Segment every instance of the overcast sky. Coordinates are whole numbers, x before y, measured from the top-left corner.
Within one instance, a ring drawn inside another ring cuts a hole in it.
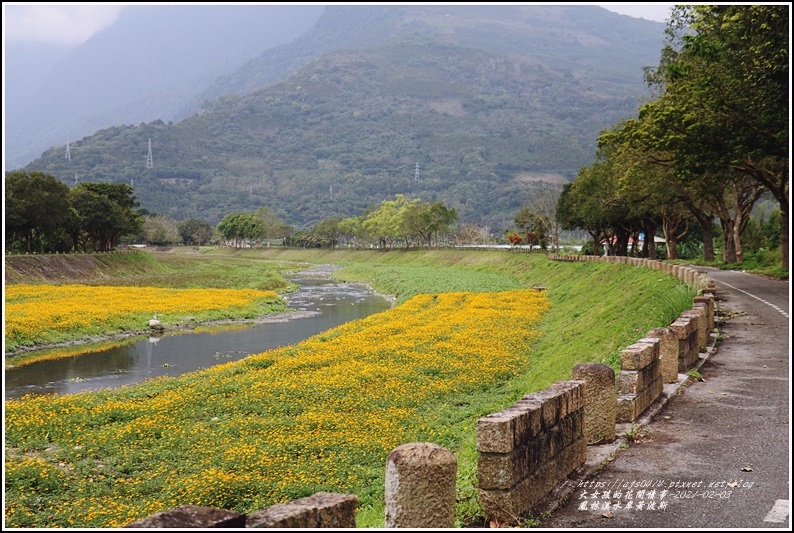
[[[75,45],[83,42],[96,32],[113,23],[127,3],[104,4],[72,3],[67,2],[59,3],[40,4],[13,2],[3,2],[3,39],[9,41],[33,41]],[[670,9],[675,4],[647,3],[606,3],[597,5],[619,13],[661,22],[665,21]]]

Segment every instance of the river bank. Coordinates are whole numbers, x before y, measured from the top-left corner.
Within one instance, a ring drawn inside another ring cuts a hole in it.
[[[667,323],[691,305],[692,295],[678,279],[650,270],[615,264],[553,262],[541,254],[445,250],[349,252],[344,251],[271,249],[242,251],[212,250],[191,259],[196,264],[213,261],[215,274],[227,272],[234,261],[249,270],[237,282],[242,283],[267,262],[343,265],[334,278],[362,282],[407,303],[414,295],[454,293],[466,300],[475,292],[498,307],[495,318],[504,315],[504,303],[495,303],[503,292],[524,288],[520,299],[540,294],[530,288],[542,285],[550,306],[540,321],[509,319],[497,334],[479,329],[486,321],[465,322],[481,305],[472,305],[443,320],[433,315],[434,298],[422,297],[427,325],[415,323],[417,313],[397,308],[381,315],[387,335],[374,344],[371,336],[345,330],[317,336],[304,347],[252,357],[218,368],[219,376],[209,370],[173,380],[156,381],[126,390],[52,401],[11,403],[9,447],[30,450],[38,462],[16,465],[23,484],[53,460],[76,465],[87,451],[73,450],[75,434],[105,464],[119,465],[102,487],[88,480],[95,472],[74,470],[65,485],[46,495],[48,513],[27,504],[26,493],[9,493],[14,524],[32,526],[65,525],[65,509],[85,527],[117,526],[160,509],[137,509],[147,496],[136,491],[139,481],[152,489],[146,494],[171,494],[175,505],[183,504],[185,491],[215,488],[194,498],[202,504],[245,511],[267,506],[267,498],[291,499],[322,489],[356,494],[362,504],[356,518],[359,527],[383,526],[382,480],[386,454],[402,441],[435,442],[452,450],[458,459],[458,524],[473,524],[481,517],[477,498],[474,423],[480,417],[507,407],[528,393],[569,377],[574,365],[585,362],[615,363],[620,349],[636,340],[636,334]],[[518,353],[522,367],[483,382],[484,359],[501,343],[527,331],[531,322],[539,337]],[[429,369],[416,347],[441,355],[475,345],[479,348],[471,374],[458,374],[458,358]],[[273,466],[285,466],[285,459],[295,460],[291,470],[273,478],[247,481],[224,473],[243,467],[245,472],[272,472]],[[154,255],[152,261],[172,264],[186,272],[191,270],[188,258]],[[77,489],[98,491],[75,512]],[[75,420],[41,418],[48,413],[63,412],[67,402]],[[162,430],[174,417],[176,404],[185,417],[173,431]],[[448,344],[446,337],[470,327],[468,340]],[[392,344],[416,334],[405,353],[393,351]],[[398,372],[408,372],[399,386],[383,387]],[[338,446],[325,443],[336,429],[343,430]],[[371,352],[388,358],[376,365],[363,358]],[[421,383],[431,398],[413,401]],[[371,379],[373,399],[358,398]],[[274,439],[272,431],[284,425],[284,440]],[[129,446],[142,438],[149,439],[140,451]],[[271,446],[278,459],[262,464]],[[159,479],[151,475],[161,467],[170,469]],[[265,405],[261,403],[271,393],[276,403]],[[318,358],[309,361],[304,350],[310,350]],[[305,374],[303,383],[295,379],[297,370]],[[256,494],[263,500],[251,502],[247,494]],[[372,407],[373,411],[357,414],[355,409]],[[460,390],[460,383],[471,383],[472,389]],[[183,284],[193,277],[176,274]],[[120,502],[112,507],[95,502]],[[217,442],[204,442],[216,436],[224,438]],[[62,447],[53,453],[52,442]]]

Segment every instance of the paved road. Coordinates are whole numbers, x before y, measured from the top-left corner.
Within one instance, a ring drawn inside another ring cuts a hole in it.
[[[574,476],[568,483],[568,499],[540,525],[544,528],[775,528],[791,530],[789,511],[791,472],[789,283],[743,273],[708,269],[708,275],[717,282],[717,305],[720,335],[715,347],[699,369],[705,381],[691,382],[677,389],[644,428],[648,435],[627,448],[614,450],[614,457],[594,477]]]

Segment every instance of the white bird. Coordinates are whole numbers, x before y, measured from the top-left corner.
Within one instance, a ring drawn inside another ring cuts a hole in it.
[[[157,314],[155,311],[154,316],[154,318],[150,320],[149,321],[148,323],[150,327],[155,327],[160,325],[160,321],[157,318]]]

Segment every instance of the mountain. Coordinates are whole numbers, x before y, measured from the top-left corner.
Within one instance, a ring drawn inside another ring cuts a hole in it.
[[[8,61],[18,65],[36,65],[38,72],[22,71],[16,76],[9,72],[5,79],[6,105],[10,112],[6,119],[6,169],[27,163],[46,149],[89,134],[109,125],[156,120],[176,120],[197,111],[199,107],[188,108],[184,105],[219,76],[229,74],[264,50],[290,41],[312,26],[322,12],[322,6],[268,6],[240,5],[232,9],[217,5],[138,5],[125,8],[116,22],[67,54],[50,51],[48,55],[40,54],[33,62],[27,49],[18,44],[6,50]]]
[[[71,161],[65,160],[63,146],[49,150],[24,169],[45,171],[71,184],[75,180],[132,182],[144,208],[179,219],[196,217],[214,224],[231,211],[252,211],[264,205],[275,208],[289,224],[306,228],[327,217],[359,216],[367,207],[401,192],[428,201],[440,200],[457,209],[462,220],[504,228],[542,179],[570,180],[593,159],[598,132],[634,114],[646,91],[641,67],[658,63],[665,25],[621,16],[594,6],[396,6],[328,6],[312,29],[286,44],[270,48],[232,72],[205,86],[202,110],[176,123],[155,122],[106,128],[71,144]],[[147,168],[148,140],[152,145],[152,168]]]

